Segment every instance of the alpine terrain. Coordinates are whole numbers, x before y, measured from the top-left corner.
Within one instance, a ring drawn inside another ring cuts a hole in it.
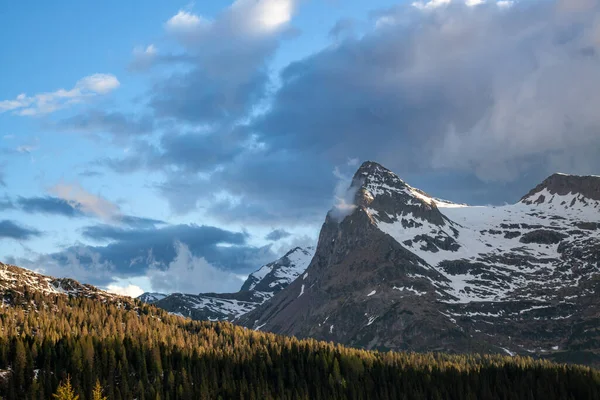
[[[314,247],[301,248],[297,247],[292,249],[279,259],[263,266],[249,276],[242,286],[240,291],[233,293],[213,293],[187,294],[177,293],[169,295],[158,293],[145,293],[138,297],[141,301],[153,304],[171,313],[182,316],[189,317],[196,320],[233,320],[252,310],[286,287],[306,269],[314,254]]]
[[[428,399],[450,398],[471,399],[597,399],[600,393],[600,372],[589,367],[557,364],[525,357],[370,352],[313,340],[303,340],[250,330],[227,322],[192,321],[130,298],[109,294],[89,285],[66,279],[56,279],[0,262],[0,398],[8,400],[57,399],[61,400],[86,399],[115,400],[134,399]]]
[[[538,356],[559,360],[598,364],[600,358],[600,177],[553,174],[515,204],[503,206],[469,206],[438,199],[410,186],[389,170],[374,162],[364,162],[356,172],[349,190],[354,193],[354,208],[343,217],[336,209],[329,212],[322,227],[315,255],[305,272],[292,283],[256,309],[240,317],[239,322],[254,329],[301,337],[311,337],[371,349],[465,352],[492,352]]]

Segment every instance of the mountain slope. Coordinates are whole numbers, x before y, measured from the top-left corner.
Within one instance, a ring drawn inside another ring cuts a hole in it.
[[[69,381],[74,392],[82,399],[91,399],[94,385],[99,382],[107,399],[316,399],[462,398],[501,399],[596,399],[600,393],[600,372],[583,366],[566,366],[524,358],[430,354],[368,352],[312,340],[302,340],[254,331],[227,323],[197,322],[171,315],[165,311],[132,299],[121,303],[119,295],[106,302],[88,296],[100,290],[71,281],[73,287],[86,287],[90,291],[80,290],[67,296],[62,292],[47,291],[39,282],[54,279],[10,266],[9,270],[11,286],[2,286],[0,295],[4,300],[0,315],[0,398],[8,400],[54,399],[59,382]]]
[[[598,290],[600,266],[600,178],[554,174],[515,204],[501,207],[473,207],[440,200],[410,186],[379,164],[367,161],[358,169],[351,186],[356,190],[354,211],[341,220],[329,213],[322,228],[316,253],[305,274],[256,310],[242,317],[239,322],[253,328],[302,337],[314,337],[367,348],[424,350],[479,351],[532,354],[579,361],[597,362],[600,314]]]
[[[82,284],[70,278],[56,278],[44,275],[12,265],[6,264],[0,262],[0,293],[4,293],[13,292],[13,293],[36,292],[45,295],[54,295],[54,294],[97,299],[104,301],[111,300],[125,300],[127,298],[101,290],[91,285],[86,284]]]
[[[225,320],[233,320],[252,310],[286,287],[304,271],[310,262],[315,251],[313,247],[303,248],[297,247],[292,249],[279,259],[263,266],[249,276],[242,286],[240,292],[230,293],[217,293],[185,294],[177,293],[169,295],[157,293],[144,293],[138,298],[147,303],[151,303],[174,314],[189,317],[196,320],[208,320],[212,321]]]

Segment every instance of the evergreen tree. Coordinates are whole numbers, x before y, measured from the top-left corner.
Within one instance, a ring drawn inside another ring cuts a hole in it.
[[[57,400],[79,400],[79,395],[76,395],[74,390],[71,384],[71,380],[70,376],[67,376],[66,380],[60,384],[55,394],[53,394],[53,398]]]
[[[108,400],[106,396],[103,396],[103,390],[99,380],[96,380],[96,382],[92,392],[92,400]]]

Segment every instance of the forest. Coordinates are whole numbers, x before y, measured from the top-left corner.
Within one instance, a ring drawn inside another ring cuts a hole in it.
[[[5,291],[0,316],[0,396],[5,400],[45,399],[74,400],[276,399],[569,399],[576,400],[600,398],[600,372],[589,367],[561,364],[519,356],[426,354],[365,351],[308,339],[299,339],[254,331],[231,324],[191,321],[137,301],[119,297],[111,300],[29,292],[25,289]]]

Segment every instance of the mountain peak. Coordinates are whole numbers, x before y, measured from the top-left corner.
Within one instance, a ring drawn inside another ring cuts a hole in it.
[[[600,201],[600,177],[591,175],[587,176],[571,175],[560,173],[555,173],[547,178],[533,189],[521,199],[521,202],[527,204],[539,204],[549,200],[545,197],[560,196],[577,196],[592,200]]]
[[[391,222],[400,219],[408,220],[414,218],[428,221],[436,225],[444,225],[444,219],[437,209],[438,201],[426,193],[409,185],[390,170],[373,161],[366,161],[359,167],[352,180],[351,188],[357,189],[353,199],[355,205],[368,211],[369,215],[379,221]]]

